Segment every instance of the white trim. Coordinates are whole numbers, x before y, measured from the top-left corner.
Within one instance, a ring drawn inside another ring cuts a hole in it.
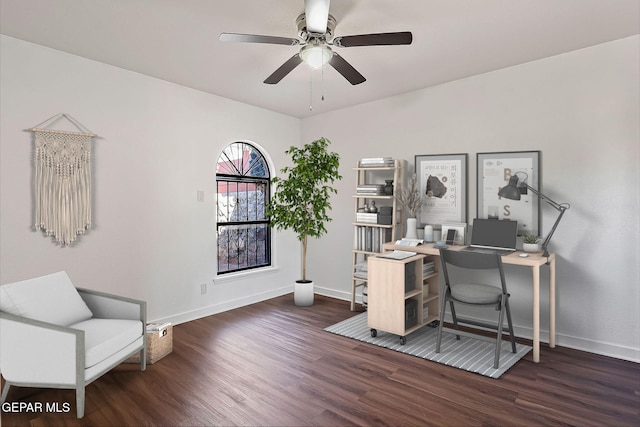
[[[279,267],[273,265],[269,266],[239,271],[231,273],[217,275],[213,278],[213,282],[214,286],[224,284],[235,281],[246,279],[256,275],[274,274],[279,271]]]
[[[216,304],[194,310],[184,312],[151,321],[161,323],[169,322],[176,325],[235,309],[291,293],[293,292],[293,284],[268,291]]]

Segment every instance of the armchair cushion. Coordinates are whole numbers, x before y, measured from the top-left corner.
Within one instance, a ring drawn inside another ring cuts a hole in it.
[[[0,286],[0,310],[11,314],[55,324],[62,326],[67,326],[92,318],[92,313],[77,291],[66,272],[62,271],[49,275],[10,284]]]
[[[110,357],[118,351],[140,338],[144,332],[143,327],[143,323],[139,320],[111,319],[101,319],[93,318],[68,326],[74,329],[84,330],[85,334],[85,368],[91,367]]]

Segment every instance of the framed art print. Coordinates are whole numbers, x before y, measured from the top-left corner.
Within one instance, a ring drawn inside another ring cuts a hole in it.
[[[426,197],[426,204],[422,208],[420,214],[420,223],[425,224],[441,224],[447,222],[466,223],[467,217],[467,154],[446,154],[442,155],[415,155],[415,168],[419,189],[422,195]]]
[[[539,182],[539,171],[540,151],[523,151],[519,152],[505,152],[477,153],[477,218],[493,218],[503,220],[518,220],[518,235],[531,234],[539,235],[540,229],[539,200],[531,191],[521,195],[521,200],[512,200],[499,197],[498,192],[502,187],[507,185],[510,178],[514,175],[518,176],[520,182],[524,181],[536,190],[540,189]]]

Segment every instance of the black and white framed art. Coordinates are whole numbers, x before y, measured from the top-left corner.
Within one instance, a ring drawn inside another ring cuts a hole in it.
[[[422,195],[426,197],[426,204],[422,208],[420,214],[420,223],[425,224],[439,225],[446,222],[466,223],[467,217],[467,154],[443,154],[439,155],[415,155],[415,171],[417,176],[418,188]]]
[[[508,184],[511,177],[515,175],[519,178],[519,183],[524,182],[539,191],[540,169],[540,151],[521,151],[517,152],[501,152],[477,153],[477,218],[492,218],[504,220],[518,220],[518,235],[530,234],[539,235],[540,227],[539,198],[530,191],[521,195],[521,200],[512,200],[499,197],[498,192],[502,187]]]

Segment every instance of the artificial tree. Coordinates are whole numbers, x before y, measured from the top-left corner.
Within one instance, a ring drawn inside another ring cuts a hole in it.
[[[326,233],[325,223],[333,219],[327,214],[331,209],[330,194],[337,194],[337,190],[330,185],[343,177],[338,173],[339,164],[339,155],[328,151],[329,140],[323,137],[301,147],[292,146],[285,153],[290,155],[293,166],[288,166],[281,169],[283,176],[272,178],[271,182],[276,189],[267,207],[267,214],[270,219],[271,225],[277,229],[292,229],[296,234],[298,239],[301,243],[302,257],[302,280],[297,282],[308,283],[306,272],[306,260],[308,237],[318,237]]]

